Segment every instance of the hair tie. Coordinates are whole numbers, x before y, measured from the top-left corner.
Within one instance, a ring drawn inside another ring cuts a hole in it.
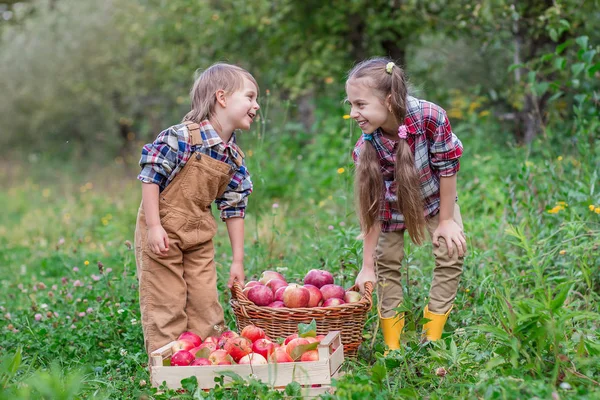
[[[401,125],[398,129],[398,135],[400,139],[407,139],[407,129],[406,125]]]
[[[371,134],[363,134],[363,140],[367,141],[371,141],[372,143],[373,139],[373,135]]]
[[[387,73],[391,75],[392,74],[392,70],[395,65],[395,63],[393,62],[388,62],[385,68]]]

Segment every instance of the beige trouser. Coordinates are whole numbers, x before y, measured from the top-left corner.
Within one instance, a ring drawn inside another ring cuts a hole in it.
[[[378,283],[377,288],[379,301],[380,315],[385,318],[389,318],[395,315],[394,309],[403,302],[403,289],[401,281],[401,265],[404,255],[404,231],[397,231],[393,232],[381,232],[376,249],[376,264]],[[429,311],[438,314],[443,314],[450,309],[455,299],[462,272],[464,257],[459,257],[455,247],[452,257],[450,256],[444,239],[440,238],[440,247],[433,246],[433,253],[435,257],[435,266],[429,296]],[[427,219],[427,229],[431,237],[438,225],[439,214]],[[462,220],[458,204],[455,204],[454,213],[454,220],[463,228]]]
[[[223,328],[224,320],[223,311],[218,298],[216,269],[214,259],[214,246],[212,240],[217,230],[216,222],[210,210],[212,202],[224,192],[231,179],[234,170],[227,164],[196,152],[180,172],[160,195],[159,211],[161,223],[169,237],[169,249],[167,255],[157,255],[150,250],[147,243],[147,228],[143,205],[138,212],[135,236],[136,262],[139,284],[140,304],[145,345],[148,354],[176,339],[183,331],[192,331],[205,339],[209,336],[218,335]],[[201,146],[202,142],[197,126],[192,124],[189,128],[192,144]],[[236,164],[241,165],[241,159],[235,159]]]

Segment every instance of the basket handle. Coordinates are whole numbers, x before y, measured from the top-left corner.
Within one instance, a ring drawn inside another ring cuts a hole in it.
[[[249,301],[242,291],[243,290],[241,285],[237,279],[235,279],[233,283],[231,288],[232,296],[238,300],[242,300]]]

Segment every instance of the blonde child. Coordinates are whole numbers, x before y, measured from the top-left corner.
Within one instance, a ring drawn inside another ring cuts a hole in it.
[[[404,233],[406,229],[414,244],[421,244],[425,238],[424,231],[428,231],[432,239],[435,265],[428,303],[424,310],[424,317],[430,321],[424,324],[424,337],[430,341],[439,340],[455,298],[461,274],[466,244],[459,207],[456,201],[456,182],[462,148],[462,144],[452,131],[445,111],[435,104],[409,96],[403,70],[388,58],[376,58],[360,62],[350,71],[346,85],[347,98],[351,106],[351,116],[358,124],[363,134],[354,147],[353,156],[356,165],[355,188],[361,230],[364,236],[362,268],[355,282],[362,288],[366,281],[377,282],[380,320],[385,343],[389,349],[398,349],[400,336],[404,326],[404,316],[393,310],[404,300],[401,279],[401,264],[404,254]]]
[[[257,101],[258,86],[252,75],[242,68],[218,62],[205,70],[196,80],[191,91],[192,107],[181,123],[170,127],[160,133],[154,142],[144,146],[140,162],[142,169],[138,177],[142,184],[142,202],[138,213],[135,236],[137,272],[145,347],[148,354],[175,339],[183,331],[192,331],[204,338],[219,333],[223,328],[224,316],[218,298],[213,239],[218,228],[211,212],[211,204],[215,201],[226,224],[234,257],[230,269],[229,286],[235,279],[244,282],[244,219],[248,196],[252,190],[252,183],[244,162],[244,155],[236,143],[234,129],[249,130],[259,108]]]

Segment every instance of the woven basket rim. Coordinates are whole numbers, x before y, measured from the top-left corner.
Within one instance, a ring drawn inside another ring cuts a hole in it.
[[[350,313],[364,313],[369,311],[372,306],[372,298],[373,282],[366,282],[364,286],[364,292],[361,298],[358,302],[350,303],[346,303],[341,305],[325,307],[301,308],[276,308],[264,306],[258,306],[249,300],[242,291],[241,284],[236,280],[233,284],[231,289],[232,297],[231,302],[236,301],[240,307],[246,309],[251,312],[258,312],[277,315],[279,310],[279,314],[288,314],[293,311],[296,314],[317,315],[321,314],[325,315],[329,315],[333,312]],[[358,289],[357,285],[353,285],[349,290]],[[234,307],[234,312],[236,311]]]

